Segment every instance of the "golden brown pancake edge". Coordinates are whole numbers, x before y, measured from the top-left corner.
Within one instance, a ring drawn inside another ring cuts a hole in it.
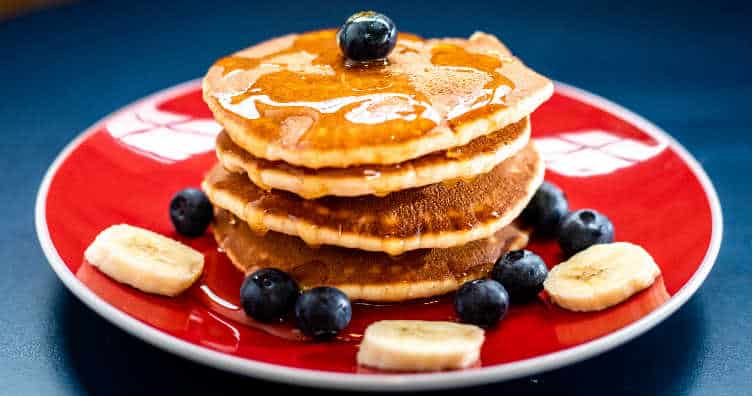
[[[269,190],[273,188],[292,192],[308,200],[329,195],[338,196],[385,195],[392,192],[437,183],[448,179],[469,178],[491,171],[493,167],[522,149],[529,140],[530,132],[530,119],[527,117],[498,131],[475,139],[466,145],[433,153],[398,164],[386,165],[365,165],[346,168],[331,168],[309,169],[288,164],[281,161],[270,161],[255,157],[233,142],[229,135],[224,131],[218,135],[216,145],[216,154],[223,166],[229,171],[246,173],[249,179],[262,189]]]
[[[225,210],[217,209],[213,226],[213,231],[218,244],[225,252],[237,269],[245,274],[263,268],[277,268],[290,274],[305,289],[324,285],[340,288],[353,300],[378,301],[399,301],[436,296],[456,290],[464,282],[486,276],[499,256],[507,251],[524,248],[528,241],[528,233],[514,225],[509,225],[499,230],[490,238],[474,241],[462,246],[444,249],[424,249],[412,251],[399,256],[390,256],[384,253],[362,251],[332,246],[310,247],[298,238],[275,232],[260,234],[251,230],[246,223]]]
[[[490,172],[479,176],[470,182],[462,181],[442,183],[396,192],[383,197],[368,196],[356,197],[326,197],[314,200],[305,200],[294,194],[279,190],[265,191],[250,182],[245,175],[228,172],[218,165],[208,173],[202,186],[214,205],[229,210],[256,229],[268,229],[300,237],[310,244],[329,244],[372,251],[383,251],[394,254],[421,248],[458,246],[470,241],[487,237],[512,221],[523,209],[543,179],[544,167],[540,156],[531,142],[525,149],[501,163]]]

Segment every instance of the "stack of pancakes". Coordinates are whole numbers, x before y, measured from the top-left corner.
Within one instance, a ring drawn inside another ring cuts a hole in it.
[[[530,141],[530,113],[552,95],[552,82],[524,66],[493,36],[477,32],[468,39],[424,39],[403,33],[385,65],[349,65],[339,52],[334,29],[272,39],[219,60],[210,69],[203,82],[204,98],[224,130],[217,139],[218,164],[207,175],[202,186],[217,210],[213,229],[219,245],[243,273],[270,266],[290,273],[304,289],[325,284],[342,289],[353,300],[396,301],[440,295],[457,289],[463,282],[485,276],[501,253],[526,246],[529,235],[514,222],[543,180],[544,167],[540,156]]]

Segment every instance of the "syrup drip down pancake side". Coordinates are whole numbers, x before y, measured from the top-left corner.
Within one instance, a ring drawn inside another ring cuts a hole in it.
[[[529,234],[513,225],[504,227],[488,238],[471,242],[462,246],[445,249],[424,249],[412,251],[396,257],[376,252],[367,252],[331,246],[310,247],[297,238],[271,231],[263,235],[252,231],[247,224],[227,211],[218,208],[215,212],[213,230],[217,242],[237,268],[245,274],[263,268],[277,268],[288,273],[305,289],[325,285],[339,288],[353,300],[360,300],[380,302],[394,302],[441,295],[455,290],[466,281],[486,276],[499,256],[507,251],[525,248]]]
[[[294,194],[279,190],[265,191],[251,182],[246,175],[228,172],[219,163],[206,176],[202,186],[215,207],[226,209],[245,221],[255,230],[270,230],[299,237],[310,245],[333,245],[370,251],[386,252],[393,255],[416,249],[453,247],[491,236],[519,215],[543,180],[544,168],[542,158],[530,142],[524,149],[495,167],[492,171],[478,176],[471,181],[451,181],[395,192],[383,197],[368,196],[352,197],[325,197],[314,200],[306,200]]]
[[[216,119],[236,144],[255,157],[309,168],[342,167],[401,163],[433,152],[464,145],[476,138],[494,132],[527,116],[552,95],[553,89],[551,81],[529,69],[509,52],[494,36],[477,32],[468,39],[424,39],[408,34],[400,34],[395,48],[384,65],[348,66],[336,45],[336,30],[324,30],[272,39],[218,60],[209,70],[203,81],[204,98]]]
[[[491,134],[476,138],[466,145],[430,154],[398,164],[386,165],[367,165],[348,168],[322,168],[316,170],[289,165],[281,161],[270,161],[254,157],[235,144],[224,131],[218,137],[216,147],[217,155],[223,166],[229,171],[246,173],[255,184],[265,190],[278,189],[292,192],[306,199],[313,199],[328,195],[352,197],[370,194],[380,196],[396,191],[438,183],[445,180],[473,177],[488,172],[501,162],[523,148],[529,140],[530,132],[530,119],[526,117],[520,121]]]

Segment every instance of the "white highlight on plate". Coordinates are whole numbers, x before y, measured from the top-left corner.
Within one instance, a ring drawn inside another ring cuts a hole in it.
[[[206,285],[201,285],[200,288],[212,301],[228,309],[233,310],[238,310],[241,308],[237,306],[220,297],[216,294]]]
[[[584,130],[582,131],[561,133],[557,136],[534,139],[536,146],[543,155],[547,168],[562,175],[580,177],[607,174],[649,159],[661,152],[667,147],[667,143],[657,137],[655,144],[649,144],[628,138],[624,138],[609,132],[600,130]]]
[[[216,137],[222,127],[210,118],[196,118],[189,116],[160,110],[157,106],[158,102],[154,100],[149,100],[138,105],[134,108],[118,113],[106,122],[105,127],[112,137],[116,139],[129,148],[164,163],[170,163],[187,159],[194,155],[213,151]]]

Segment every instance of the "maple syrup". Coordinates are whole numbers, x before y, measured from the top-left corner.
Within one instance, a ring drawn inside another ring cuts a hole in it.
[[[287,46],[265,53],[244,52],[220,59],[214,66],[221,69],[222,78],[233,78],[245,83],[244,89],[216,90],[211,93],[225,109],[240,117],[245,128],[266,140],[288,148],[301,147],[316,149],[351,148],[365,145],[397,143],[421,137],[440,124],[454,126],[488,115],[504,106],[504,97],[515,87],[511,80],[500,74],[503,58],[488,54],[471,52],[459,45],[425,41],[415,36],[400,34],[396,48],[385,63],[347,64],[337,45],[335,30],[323,30],[299,35]]]

